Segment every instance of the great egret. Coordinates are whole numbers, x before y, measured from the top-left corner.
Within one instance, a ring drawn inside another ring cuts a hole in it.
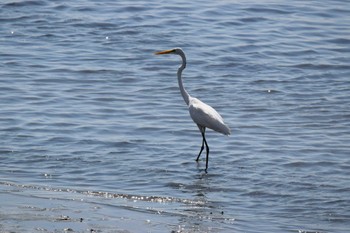
[[[188,92],[184,88],[182,80],[182,72],[186,67],[186,58],[185,54],[181,48],[173,48],[175,49],[165,50],[160,52],[156,52],[155,55],[170,54],[175,54],[179,55],[182,59],[182,65],[178,69],[177,74],[179,87],[182,95],[185,101],[189,108],[189,112],[192,119],[197,125],[202,135],[202,145],[199,153],[196,159],[197,163],[204,148],[204,143],[206,147],[206,167],[205,171],[206,173],[208,168],[209,152],[209,147],[205,137],[205,131],[207,127],[213,130],[221,133],[225,135],[229,135],[231,133],[229,127],[224,123],[223,119],[220,115],[215,109],[196,98],[190,96]]]

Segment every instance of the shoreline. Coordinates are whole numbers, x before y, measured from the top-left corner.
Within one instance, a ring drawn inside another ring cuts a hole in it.
[[[157,232],[161,233],[168,232],[229,232],[229,230],[222,225],[224,221],[226,226],[234,223],[235,219],[226,218],[222,211],[212,212],[206,213],[205,203],[199,201],[183,200],[176,198],[172,199],[168,197],[150,197],[148,200],[140,196],[133,196],[95,192],[77,191],[69,189],[61,189],[30,185],[19,185],[8,182],[3,182],[0,186],[0,233],[15,232],[107,232],[122,233],[145,232]]]

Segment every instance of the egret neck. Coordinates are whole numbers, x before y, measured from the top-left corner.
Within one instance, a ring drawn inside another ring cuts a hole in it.
[[[182,59],[182,64],[178,69],[177,74],[179,87],[184,100],[185,101],[188,106],[189,104],[189,102],[190,96],[186,90],[185,89],[183,85],[182,76],[182,72],[186,67],[186,58],[184,53],[180,50],[182,52],[178,52]]]

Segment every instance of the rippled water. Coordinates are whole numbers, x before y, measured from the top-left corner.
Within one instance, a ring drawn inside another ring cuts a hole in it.
[[[171,1],[81,1],[5,0],[0,3],[0,197],[0,231],[5,232],[51,232],[64,230],[110,232],[346,232],[350,229],[350,28],[350,4],[346,1]],[[184,73],[185,85],[190,94],[217,108],[233,133],[229,138],[212,131],[206,133],[211,150],[208,175],[204,171],[205,161],[194,162],[201,145],[201,135],[190,118],[177,86],[176,72],[180,59],[173,56],[154,56],[152,52],[181,46],[187,54],[188,65]]]

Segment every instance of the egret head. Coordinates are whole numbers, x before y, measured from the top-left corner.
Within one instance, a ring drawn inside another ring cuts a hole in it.
[[[154,53],[156,54],[154,55],[170,54],[176,54],[181,56],[183,62],[182,67],[185,68],[186,66],[186,57],[182,49],[180,48],[173,48],[175,49],[166,50]]]

